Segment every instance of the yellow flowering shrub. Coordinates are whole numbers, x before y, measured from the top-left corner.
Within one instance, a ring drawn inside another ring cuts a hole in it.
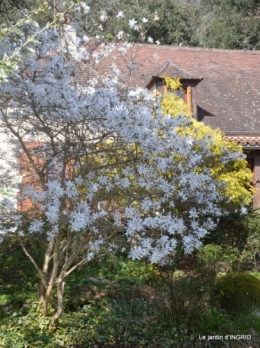
[[[209,126],[207,126],[193,118],[192,115],[187,115],[190,116],[191,125],[190,127],[181,128],[178,130],[180,134],[189,135],[198,140],[207,136],[211,141],[209,146],[215,155],[211,162],[207,164],[213,177],[220,181],[225,181],[227,184],[224,190],[224,195],[231,198],[230,199],[234,204],[245,205],[251,203],[253,192],[253,188],[251,184],[252,173],[245,158],[234,160],[232,164],[226,165],[222,163],[221,158],[224,152],[228,150],[234,152],[238,151],[242,153],[242,147],[233,142],[225,141],[223,133],[219,129],[214,130]],[[166,92],[162,99],[162,107],[164,114],[168,114],[176,117],[180,114],[187,114],[187,108],[184,100],[172,92],[174,90],[182,90],[181,80],[164,77],[163,79],[171,94]]]
[[[187,106],[182,98],[181,98],[176,94],[167,92],[164,96],[163,100],[162,101],[162,107],[165,113],[166,114],[170,114],[174,116],[176,116],[180,114],[184,114],[186,115],[188,114],[187,110]],[[180,79],[175,79],[167,77],[163,77],[164,84],[167,86],[168,90],[173,91],[184,91],[184,90],[180,81]]]

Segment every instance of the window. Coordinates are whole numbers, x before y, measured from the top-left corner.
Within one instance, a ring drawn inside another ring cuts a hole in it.
[[[194,78],[190,79],[184,78],[180,78],[181,85],[183,90],[175,90],[174,93],[183,99],[187,106],[187,113],[197,119],[197,115],[196,92],[196,87],[199,82],[204,78],[199,77],[201,78]],[[153,76],[149,83],[145,86],[152,92],[158,92],[162,94],[166,92],[167,88],[164,82],[163,83],[163,78],[159,76]]]
[[[186,102],[186,90],[182,89],[184,90],[175,90],[173,91],[169,90],[167,91],[171,93],[172,92],[176,95],[182,99]]]
[[[187,112],[188,114],[192,114],[192,95],[191,86],[183,86],[183,88],[182,89],[172,90],[167,89],[167,87],[165,86],[168,93],[173,93],[182,99],[183,99],[187,106]]]

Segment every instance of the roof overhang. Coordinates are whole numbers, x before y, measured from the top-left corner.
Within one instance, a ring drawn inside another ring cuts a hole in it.
[[[204,79],[202,78],[204,77],[193,78],[195,77],[190,78],[178,76],[174,77],[165,75],[160,75],[158,76],[152,75],[149,81],[146,85],[145,87],[148,89],[158,80],[160,80],[164,78],[162,77],[178,78],[183,85],[183,83],[194,84],[195,86]]]
[[[225,140],[230,141],[236,142],[238,144],[243,145],[241,146],[245,149],[252,149],[250,150],[256,149],[260,149],[260,133],[256,134],[250,133],[252,134],[246,133],[248,134],[230,134],[226,133],[224,137]]]

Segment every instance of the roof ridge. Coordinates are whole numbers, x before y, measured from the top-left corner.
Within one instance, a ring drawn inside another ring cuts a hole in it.
[[[177,70],[184,72],[184,73],[189,75],[189,76],[193,77],[193,75],[189,72],[180,66],[174,63],[173,62],[172,60],[168,59],[164,62],[167,64],[163,67],[161,68],[163,69],[158,71],[158,76],[162,76],[163,72],[167,70],[167,69],[170,65],[176,68],[177,68]]]
[[[160,48],[171,49],[175,49],[181,51],[181,50],[186,51],[190,50],[197,51],[201,50],[202,51],[222,52],[239,53],[248,53],[253,55],[256,54],[260,54],[260,50],[244,50],[232,49],[212,48],[201,47],[185,46],[164,45],[147,44],[139,44],[140,46],[144,46],[149,47],[147,46],[158,47],[156,48],[160,50]]]
[[[191,76],[194,76],[192,74],[183,68],[174,63],[172,60],[169,60],[169,64],[172,65],[178,69],[184,72],[185,73],[186,73]]]

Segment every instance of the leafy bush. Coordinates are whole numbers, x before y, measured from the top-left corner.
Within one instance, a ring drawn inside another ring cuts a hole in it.
[[[176,273],[172,274],[168,273],[168,276],[165,277],[165,284],[161,290],[160,297],[162,302],[162,308],[165,307],[168,311],[170,318],[176,328],[178,333],[180,333],[184,330],[189,331],[194,327],[207,307],[211,285],[211,282],[206,273],[204,277],[199,274],[193,275],[185,275],[175,276]]]
[[[200,266],[212,269],[216,272],[229,271],[234,266],[235,262],[239,260],[240,255],[238,249],[233,247],[223,247],[219,245],[209,244],[200,248],[196,256],[199,261]]]
[[[248,236],[241,257],[241,262],[242,266],[249,261],[250,263],[250,261],[254,263],[254,267],[257,269],[260,253],[260,218],[259,214],[252,213],[248,216],[247,220],[247,224]]]
[[[0,267],[1,271],[0,280],[0,284],[8,284],[19,285],[24,284],[28,282],[36,283],[39,281],[39,277],[34,267],[31,262],[28,258],[24,253],[21,246],[18,241],[14,240],[11,238],[5,238],[5,240],[0,243]],[[24,244],[31,255],[39,266],[41,267],[43,262],[44,256],[44,251],[42,248],[43,241],[35,241],[32,237],[31,240],[26,240]]]
[[[227,311],[230,312],[240,311],[243,308],[254,304],[256,305],[260,305],[260,280],[252,275],[248,274],[238,273],[230,273],[220,278],[216,281],[215,288],[215,294],[219,301],[221,307]]]
[[[220,217],[216,228],[213,233],[208,234],[205,238],[204,241],[205,244],[209,244],[220,245],[226,247],[230,246],[238,248],[239,252],[243,250],[249,234],[248,219],[247,215],[240,214],[242,213],[239,211]]]

